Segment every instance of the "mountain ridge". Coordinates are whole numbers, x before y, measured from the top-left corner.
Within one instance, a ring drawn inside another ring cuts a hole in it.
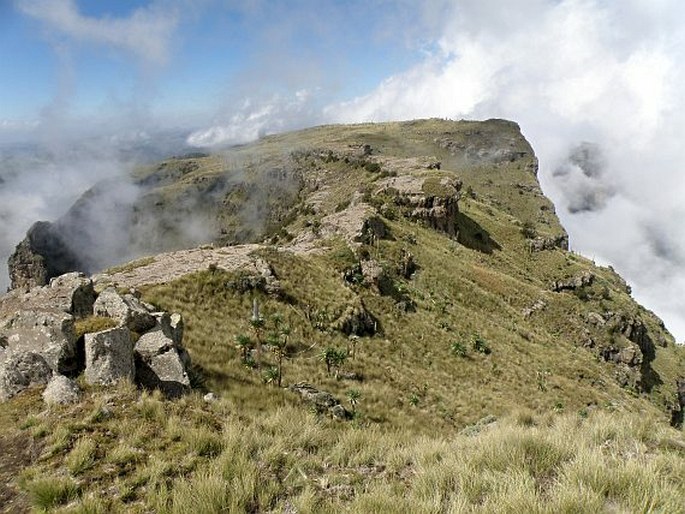
[[[172,224],[202,205],[196,220],[215,219],[205,245],[145,255],[94,274],[95,291],[139,289],[143,301],[157,309],[181,314],[185,322],[184,342],[205,388],[221,399],[215,404],[195,395],[169,403],[169,409],[193,411],[194,419],[206,419],[205,436],[216,443],[216,456],[231,445],[223,437],[236,437],[230,416],[251,424],[270,423],[264,413],[287,411],[291,417],[311,410],[294,391],[308,390],[309,384],[346,406],[353,429],[333,424],[318,432],[311,423],[328,423],[325,412],[305,424],[318,437],[359,437],[359,441],[371,441],[364,431],[418,438],[454,437],[469,427],[487,434],[491,419],[531,419],[530,424],[581,423],[586,419],[649,419],[659,426],[679,425],[683,406],[679,392],[685,368],[685,354],[655,315],[633,301],[628,284],[616,273],[568,250],[568,237],[537,182],[537,158],[515,123],[501,120],[459,122],[436,120],[320,127],[274,136],[215,155],[172,159],[135,171],[133,181],[141,185],[130,206],[132,233],[151,227],[170,237],[164,244],[182,241],[184,232]],[[139,402],[160,423],[165,400],[122,391],[123,403],[112,399],[114,417],[132,415],[143,431],[145,421],[123,404]],[[135,505],[151,507],[150,490],[136,482],[137,463],[124,473]],[[357,482],[341,497],[316,488],[315,497],[334,512],[346,499],[365,497]],[[305,489],[298,489],[267,500],[254,500],[261,510],[279,509]],[[191,460],[190,472],[198,481],[212,461],[212,453]],[[38,408],[30,390],[6,404]],[[56,466],[76,449],[71,442],[47,460]],[[24,293],[19,289],[4,297],[1,312]],[[323,463],[315,474],[323,480],[336,474]],[[174,428],[167,424],[159,436],[174,441]],[[84,408],[107,392],[86,389],[91,395]],[[115,421],[97,421],[96,426],[118,431]],[[168,457],[144,442],[142,446],[162,460]],[[95,457],[94,469],[103,472],[107,462]],[[406,483],[401,478],[391,486],[398,495]],[[152,212],[160,217],[147,226],[141,222]],[[33,466],[38,477],[48,472],[39,463]],[[163,238],[159,233],[148,238],[152,247]],[[633,500],[615,500],[636,509]],[[98,491],[95,480],[84,491]],[[296,462],[286,466],[296,476]],[[675,502],[683,492],[670,492]]]

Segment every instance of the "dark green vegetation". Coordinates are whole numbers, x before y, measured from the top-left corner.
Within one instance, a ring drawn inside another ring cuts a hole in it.
[[[221,177],[221,162],[241,162],[254,188],[242,197],[235,190],[217,201],[225,240],[266,241],[255,254],[270,266],[279,286],[268,287],[250,272],[213,265],[142,288],[145,301],[184,315],[185,342],[202,380],[198,392],[174,402],[136,391],[124,384],[115,391],[89,390],[84,404],[43,412],[36,393],[24,394],[2,407],[2,433],[30,440],[36,455],[17,478],[25,499],[38,509],[56,507],[75,512],[155,511],[160,512],[433,512],[685,512],[685,436],[668,425],[676,401],[675,380],[685,372],[685,355],[655,316],[635,303],[620,276],[564,249],[564,234],[551,205],[538,188],[534,155],[514,124],[496,120],[482,123],[431,121],[318,128],[269,138],[218,156],[180,161],[140,172],[143,180],[158,180],[169,202],[186,187]],[[306,381],[338,398],[353,416],[347,422],[316,413],[284,386]],[[241,232],[241,221],[257,211],[244,202],[270,196],[273,181],[260,190],[260,177],[269,173],[294,179],[286,201],[278,195],[260,206],[260,222]],[[144,273],[153,258],[110,272],[125,287],[124,270]],[[200,394],[213,390],[221,399],[206,403]],[[252,318],[256,298],[261,318]]]

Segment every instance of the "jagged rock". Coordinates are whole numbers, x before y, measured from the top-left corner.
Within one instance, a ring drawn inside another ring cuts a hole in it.
[[[212,403],[217,401],[218,400],[218,396],[214,393],[213,392],[209,392],[203,396],[203,400],[208,403]]]
[[[420,199],[416,199],[411,205],[412,209],[408,217],[422,222],[432,229],[444,232],[453,237],[457,235],[457,227],[456,223],[458,212],[458,206],[457,197],[447,197],[430,196]]]
[[[403,249],[400,262],[398,268],[398,274],[402,277],[409,280],[416,271],[418,267],[415,261],[412,253],[407,250]]]
[[[135,345],[136,381],[145,388],[152,389],[159,389],[168,396],[173,397],[181,396],[190,389],[190,381],[187,369],[190,363],[187,353],[166,333],[161,324],[157,329],[142,335]]]
[[[672,415],[671,426],[678,428],[682,428],[685,416],[685,377],[680,379],[676,380],[676,404],[672,410]]]
[[[591,312],[587,314],[586,318],[587,322],[593,325],[598,326],[603,326],[607,323],[604,317],[598,313],[594,312]]]
[[[364,260],[359,263],[362,276],[363,276],[363,284],[367,286],[377,286],[381,279],[384,274],[383,268],[379,262],[375,260],[371,259],[369,260]]]
[[[100,294],[94,304],[93,309],[95,315],[102,316],[111,317],[135,332],[142,333],[152,328],[156,325],[156,320],[142,304],[138,298],[131,294],[120,295],[113,287],[109,287]]]
[[[123,379],[133,380],[135,376],[134,353],[130,330],[125,326],[118,327],[95,333],[85,335],[85,377],[87,382],[91,384],[108,385]]]
[[[281,293],[281,285],[272,266],[263,258],[258,258],[253,262],[259,276],[263,278],[264,284],[264,292],[268,294],[277,295]]]
[[[393,203],[400,208],[405,217],[421,222],[431,228],[444,232],[453,237],[457,236],[458,229],[457,222],[459,212],[458,205],[462,185],[461,181],[449,180],[445,178],[426,187],[427,181],[415,177],[402,176],[391,178],[384,181],[377,194],[393,197]]]
[[[379,240],[386,239],[389,235],[389,230],[384,221],[379,216],[369,216],[363,220],[360,230],[355,239],[355,241],[365,244],[373,244]]]
[[[619,332],[629,340],[635,343],[641,348],[643,352],[653,350],[653,343],[649,335],[647,327],[642,320],[633,317],[625,314],[611,312],[607,312],[604,316],[607,324],[611,327],[613,332]]]
[[[9,272],[12,288],[28,288],[46,285],[51,278],[73,271],[84,270],[83,264],[62,238],[57,227],[49,222],[42,221],[35,223],[27,232],[26,238],[18,244],[8,261]]]
[[[571,291],[590,285],[594,282],[595,275],[589,271],[585,271],[569,279],[565,280],[554,281],[551,286],[551,289],[556,292]]]
[[[298,394],[314,408],[319,413],[327,413],[338,419],[350,419],[354,416],[344,408],[340,401],[331,394],[327,392],[318,390],[310,384],[302,382],[291,385],[289,389]]]
[[[537,252],[548,250],[553,250],[558,248],[564,250],[568,250],[569,246],[568,238],[568,234],[561,234],[561,235],[546,237],[539,236],[528,242],[530,251]]]
[[[378,323],[374,316],[367,311],[363,302],[359,300],[358,304],[348,306],[343,313],[334,324],[334,328],[347,335],[366,336],[372,336],[378,331]]]
[[[643,356],[641,351],[635,344],[631,344],[623,348],[618,348],[613,345],[602,349],[601,354],[605,361],[613,362],[617,364],[625,364],[629,366],[639,366],[643,360]]]
[[[40,355],[33,352],[14,349],[10,349],[5,352],[0,363],[0,400],[7,400],[27,388],[34,385],[43,385],[48,382],[52,374],[52,370],[44,358]]]
[[[49,405],[54,405],[69,404],[78,402],[81,395],[81,391],[77,383],[73,380],[62,375],[57,374],[52,377],[42,395],[44,402]]]
[[[270,295],[279,296],[282,292],[281,284],[272,266],[264,259],[258,257],[237,271],[235,278],[227,283],[228,287],[242,294],[253,291],[260,291]]]
[[[51,300],[61,309],[73,315],[78,318],[86,317],[93,314],[93,305],[96,299],[96,295],[92,280],[86,277],[83,273],[77,272],[71,272],[51,279],[49,285]]]
[[[69,373],[74,371],[77,365],[76,358],[76,336],[74,330],[74,321],[72,316],[60,310],[19,310],[0,323],[0,333],[6,342],[8,348],[41,355],[55,373]]]
[[[534,313],[543,309],[547,306],[547,302],[542,299],[538,299],[533,305],[523,310],[522,313],[525,318],[529,318]]]

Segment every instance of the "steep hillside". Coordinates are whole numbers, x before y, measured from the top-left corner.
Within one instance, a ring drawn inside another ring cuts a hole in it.
[[[162,310],[181,313],[185,321],[184,343],[195,365],[198,392],[175,402],[122,385],[114,392],[86,386],[86,400],[79,405],[42,411],[37,393],[28,391],[1,405],[4,447],[28,438],[36,451],[21,457],[29,469],[12,477],[24,493],[15,500],[45,507],[67,504],[85,510],[300,512],[467,512],[684,511],[685,437],[667,425],[682,423],[682,402],[677,389],[685,374],[685,355],[658,318],[631,299],[629,286],[614,272],[568,250],[568,239],[537,181],[535,155],[515,124],[507,121],[465,122],[426,120],[413,122],[322,127],[275,136],[216,155],[175,158],[135,172],[137,193],[123,230],[146,256],[95,275],[96,290],[138,288],[144,301]],[[65,245],[91,263],[100,262],[66,235],[82,223],[88,196],[55,225]],[[25,256],[37,254],[25,241]],[[173,251],[202,241],[205,246]],[[202,400],[208,390],[219,399]],[[637,482],[645,495],[631,492]]]

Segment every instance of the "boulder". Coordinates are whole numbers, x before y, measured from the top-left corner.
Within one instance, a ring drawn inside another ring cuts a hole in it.
[[[41,355],[55,373],[70,373],[76,370],[77,362],[76,336],[74,330],[74,321],[72,316],[60,310],[19,310],[0,323],[0,334],[5,341],[8,348]]]
[[[568,235],[564,234],[562,234],[555,236],[545,237],[539,236],[529,241],[529,248],[531,252],[538,252],[557,249],[568,250],[569,246]]]
[[[356,242],[370,245],[374,244],[379,240],[385,239],[389,238],[389,229],[383,220],[378,216],[369,216],[363,220],[358,233],[354,238]]]
[[[369,260],[363,260],[359,263],[362,276],[363,276],[363,284],[367,286],[378,286],[385,272],[383,268],[379,262],[370,258]]]
[[[89,384],[108,385],[123,379],[133,380],[135,376],[135,371],[133,347],[130,330],[124,326],[118,327],[95,333],[85,334],[85,358],[86,362],[85,373],[86,380]]]
[[[575,276],[564,280],[554,281],[551,286],[552,291],[559,292],[576,290],[586,286],[590,286],[594,281],[595,275],[587,270]]]
[[[373,336],[378,330],[378,321],[371,313],[367,311],[363,301],[359,300],[356,304],[348,306],[335,323],[333,328],[343,333],[348,336],[352,335],[361,336]]]
[[[13,350],[7,350],[0,365],[0,400],[7,400],[27,388],[34,385],[44,385],[49,381],[52,374],[52,370],[46,361],[41,355],[29,351]]]
[[[114,319],[131,330],[138,333],[142,333],[154,327],[157,323],[155,317],[149,312],[138,298],[132,294],[119,294],[113,287],[109,287],[100,294],[94,304],[93,309],[95,315],[110,317]]]
[[[81,395],[81,391],[77,383],[73,380],[65,376],[57,374],[52,377],[42,395],[44,402],[49,405],[61,405],[75,403],[79,401]]]
[[[160,324],[158,328],[142,335],[135,345],[136,381],[142,386],[148,389],[159,389],[166,395],[170,397],[178,397],[190,390],[190,380],[188,372],[190,361],[187,352],[176,343],[164,329],[164,325]]]
[[[64,311],[73,315],[78,318],[86,317],[93,314],[93,305],[96,299],[96,295],[92,280],[86,277],[83,273],[77,272],[72,272],[53,278],[50,282],[49,287],[52,304]]]
[[[289,389],[296,393],[308,403],[319,413],[327,413],[338,419],[350,419],[353,417],[352,413],[346,410],[339,400],[329,393],[324,391],[320,391],[310,384],[302,382],[291,385]]]

